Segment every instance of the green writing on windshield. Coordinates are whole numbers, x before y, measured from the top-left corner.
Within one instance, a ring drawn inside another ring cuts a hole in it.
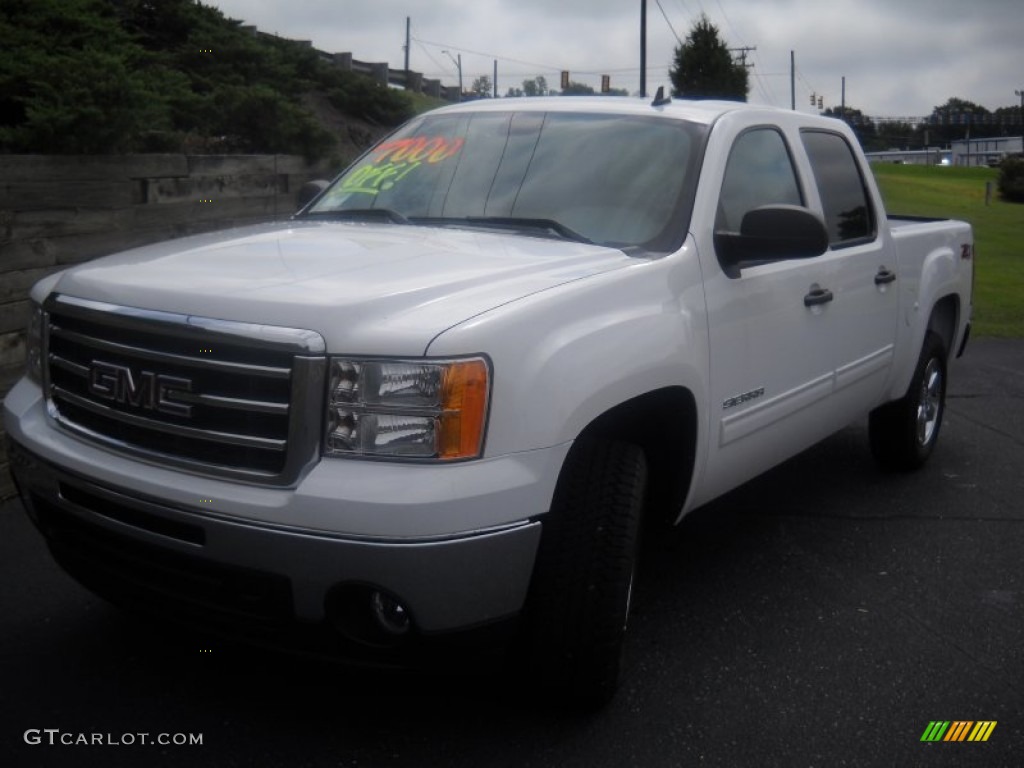
[[[397,183],[424,164],[435,165],[458,154],[465,142],[463,138],[436,137],[413,137],[386,141],[373,150],[363,165],[352,172],[342,182],[341,189],[342,193],[358,193],[374,195],[392,188]]]

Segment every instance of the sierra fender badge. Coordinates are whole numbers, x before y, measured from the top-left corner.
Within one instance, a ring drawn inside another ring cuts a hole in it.
[[[727,399],[723,402],[723,411],[759,398],[763,396],[765,392],[764,386],[759,388]]]

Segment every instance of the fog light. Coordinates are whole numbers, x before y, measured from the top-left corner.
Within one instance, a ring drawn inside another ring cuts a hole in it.
[[[397,636],[406,634],[409,630],[411,625],[408,613],[403,605],[391,596],[379,591],[373,591],[371,598],[371,606],[374,618],[382,629],[391,634]]]

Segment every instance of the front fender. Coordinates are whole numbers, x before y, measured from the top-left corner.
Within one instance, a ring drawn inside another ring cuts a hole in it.
[[[556,445],[574,440],[592,421],[623,402],[655,390],[679,385],[690,390],[699,404],[707,399],[708,343],[705,306],[699,270],[692,249],[686,249],[656,260],[637,260],[621,269],[568,283],[500,307],[445,332],[430,345],[429,355],[451,355],[486,351],[494,363],[494,378],[485,455],[492,456]]]

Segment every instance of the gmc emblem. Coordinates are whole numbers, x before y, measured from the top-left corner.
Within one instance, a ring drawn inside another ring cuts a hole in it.
[[[191,380],[185,378],[160,374],[149,371],[133,372],[130,368],[93,359],[89,367],[88,390],[95,397],[120,404],[191,419],[192,406],[173,400],[173,394],[177,392],[189,392],[193,389]]]

